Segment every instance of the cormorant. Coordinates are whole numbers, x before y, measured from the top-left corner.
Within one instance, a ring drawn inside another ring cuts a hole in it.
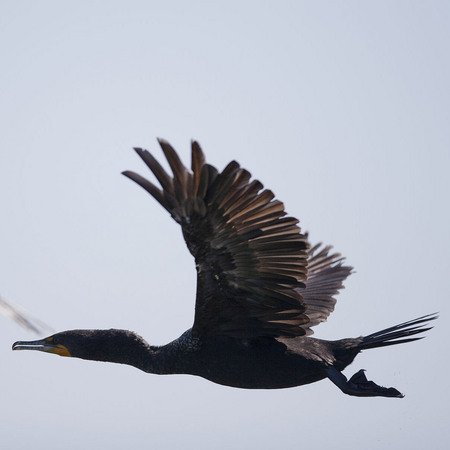
[[[362,350],[409,342],[420,339],[417,335],[431,329],[424,324],[438,317],[434,314],[420,317],[363,337],[326,341],[310,337],[311,328],[324,321],[333,310],[336,301],[333,297],[343,286],[343,282],[352,270],[340,255],[321,245],[310,246],[307,234],[302,233],[295,218],[286,216],[283,203],[275,199],[273,194],[234,161],[230,162],[222,172],[207,164],[199,144],[193,140],[191,172],[185,167],[170,144],[164,140],[158,140],[174,175],[169,175],[149,152],[140,148],[134,149],[160,182],[161,189],[138,174],[128,171],[122,172],[150,193],[181,226],[185,241],[195,260],[197,272],[197,288],[194,325],[173,342],[163,346],[152,346],[134,332],[123,330],[74,330],[60,332],[41,340],[13,343],[13,350],[36,350],[91,360],[114,362],[131,365],[149,373],[198,375],[219,384],[248,389],[270,389],[294,387],[328,378],[345,393],[354,396],[403,397],[397,389],[382,387],[367,379],[362,369],[347,380],[342,372]]]

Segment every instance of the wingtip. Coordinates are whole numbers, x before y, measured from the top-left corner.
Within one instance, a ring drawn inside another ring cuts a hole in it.
[[[138,155],[139,156],[142,158],[145,153],[148,153],[148,151],[140,147],[133,147],[133,149]]]
[[[161,147],[165,145],[170,145],[168,141],[167,140],[163,138],[157,137],[157,141]]]

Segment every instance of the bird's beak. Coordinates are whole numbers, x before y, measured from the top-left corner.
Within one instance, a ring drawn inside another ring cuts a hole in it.
[[[46,339],[30,341],[18,341],[13,344],[12,350],[34,350],[52,353],[62,356],[70,357],[71,355],[67,348],[60,344],[54,344],[50,342]]]

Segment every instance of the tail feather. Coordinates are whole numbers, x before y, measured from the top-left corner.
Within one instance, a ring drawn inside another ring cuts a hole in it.
[[[426,326],[429,321],[437,319],[439,315],[436,313],[427,315],[390,327],[364,337],[358,347],[361,350],[381,347],[399,344],[402,343],[410,342],[422,339],[425,336],[417,337],[410,337],[427,331],[434,327]]]

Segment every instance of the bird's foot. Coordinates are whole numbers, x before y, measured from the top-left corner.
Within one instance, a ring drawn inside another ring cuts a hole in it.
[[[365,370],[361,369],[350,378],[348,382],[351,388],[361,392],[361,395],[364,396],[364,393],[367,392],[367,396],[375,396],[394,397],[401,398],[405,396],[396,389],[392,387],[387,388],[377,385],[375,382],[368,380],[365,374]]]
[[[363,397],[374,397],[376,396],[401,398],[405,396],[398,391],[398,390],[392,387],[388,388],[377,385],[376,383],[367,379],[363,369],[360,370],[356,373],[348,380],[346,378],[342,373],[332,366],[327,369],[328,378],[344,392],[349,395]]]

